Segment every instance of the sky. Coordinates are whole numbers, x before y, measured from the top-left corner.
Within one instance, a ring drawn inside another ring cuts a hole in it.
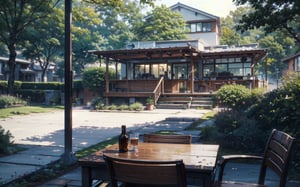
[[[179,2],[183,4],[187,5],[200,10],[214,15],[220,17],[226,17],[230,12],[231,11],[236,9],[236,7],[232,1],[233,0],[156,0],[156,5],[159,5],[164,4],[168,6],[166,7],[169,7]]]

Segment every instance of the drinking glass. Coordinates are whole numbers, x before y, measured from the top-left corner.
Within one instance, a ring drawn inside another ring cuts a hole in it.
[[[139,134],[137,133],[133,133],[131,134],[130,135],[130,143],[134,151],[137,151],[137,149],[139,138]]]

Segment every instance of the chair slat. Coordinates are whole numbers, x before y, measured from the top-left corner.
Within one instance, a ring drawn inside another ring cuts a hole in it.
[[[233,187],[248,186],[252,187],[257,186],[263,186],[265,179],[267,167],[271,169],[280,177],[279,183],[279,187],[285,187],[286,181],[287,179],[288,169],[291,157],[292,149],[296,139],[292,137],[284,132],[274,129],[270,135],[264,153],[260,171],[259,175],[258,184],[241,183],[243,182],[222,181],[222,178],[225,166],[229,161],[231,161],[243,158],[244,159],[248,159],[245,156],[241,155],[240,156],[236,155],[234,157],[230,156],[226,156],[222,157],[223,161],[221,165],[218,180],[215,185],[215,187]]]
[[[112,182],[112,186],[115,187],[118,182],[138,184],[147,185],[175,185],[181,187],[186,187],[186,180],[185,169],[184,164],[182,160],[168,161],[152,161],[136,160],[115,158],[104,155],[104,158],[107,164],[110,171],[111,180]]]

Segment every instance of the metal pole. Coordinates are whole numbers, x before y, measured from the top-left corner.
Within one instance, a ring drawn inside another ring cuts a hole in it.
[[[65,82],[64,86],[65,90],[64,89],[65,97],[64,95],[65,103],[65,129],[64,133],[65,139],[65,148],[63,156],[63,160],[68,163],[73,163],[75,160],[74,154],[72,152],[72,81],[73,77],[72,66],[72,41],[71,37],[72,31],[71,29],[72,25],[72,0],[65,0],[65,54],[64,58],[65,62]]]

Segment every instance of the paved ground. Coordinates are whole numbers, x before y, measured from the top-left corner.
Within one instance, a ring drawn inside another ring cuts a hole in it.
[[[12,118],[0,120],[0,124],[5,130],[9,130],[14,136],[14,142],[28,148],[27,150],[11,156],[5,157],[0,157],[0,186],[6,183],[24,175],[35,171],[41,168],[51,162],[60,159],[64,151],[64,111],[57,111],[51,113],[35,114],[24,116],[17,116]],[[116,135],[120,134],[120,125],[126,125],[129,130],[134,130],[141,133],[150,132],[154,132],[162,129],[166,129],[179,131],[197,136],[199,132],[184,132],[183,129],[209,110],[169,110],[157,109],[152,111],[134,112],[92,112],[88,110],[73,109],[73,152],[98,143]],[[81,182],[81,174],[80,168],[76,168],[65,175],[39,186],[41,187],[76,186],[80,186]],[[227,175],[234,177],[250,179],[250,174],[256,173],[256,169],[247,165],[248,174],[241,175],[234,165],[232,171]],[[287,187],[293,187],[300,186],[299,182],[290,182]]]
[[[23,116],[17,116],[10,118],[0,120],[0,124],[5,130],[9,130],[14,137],[14,142],[28,148],[27,150],[11,156],[0,158],[0,183],[6,183],[19,177],[37,170],[49,163],[59,159],[64,152],[64,111],[56,111],[49,113],[34,114]],[[120,129],[121,125],[126,125],[128,130],[143,129],[143,132],[154,132],[163,129],[173,129],[178,131],[182,130],[192,122],[187,119],[197,119],[208,110],[163,110],[157,109],[152,111],[134,112],[95,112],[87,110],[78,109],[74,109],[72,114],[73,118],[73,152],[98,143],[116,135],[120,134]]]

